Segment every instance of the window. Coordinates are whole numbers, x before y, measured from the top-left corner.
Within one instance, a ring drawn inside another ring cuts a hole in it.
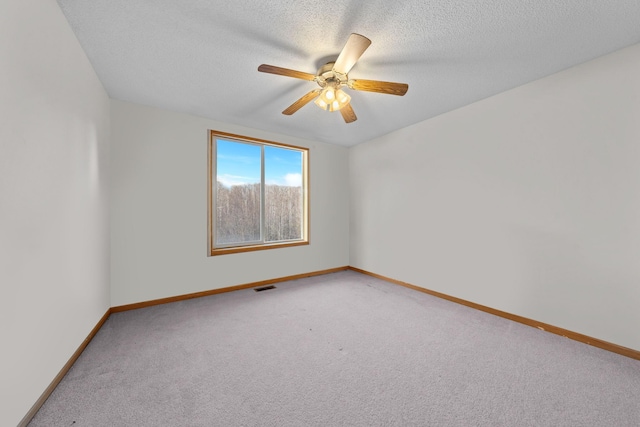
[[[214,131],[210,131],[209,152],[209,178],[208,229],[209,255],[215,255],[308,244],[308,149],[253,138]]]

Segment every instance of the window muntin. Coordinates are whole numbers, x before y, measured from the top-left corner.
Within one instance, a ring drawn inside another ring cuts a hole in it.
[[[209,254],[214,255],[295,245],[308,244],[308,149],[253,138],[211,131],[209,146]]]

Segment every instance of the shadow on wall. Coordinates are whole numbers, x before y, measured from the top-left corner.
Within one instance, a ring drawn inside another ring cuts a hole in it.
[[[637,308],[633,308],[633,301],[637,301],[638,296],[633,294],[634,282],[632,277],[625,277],[621,272],[630,271],[630,266],[623,266],[624,259],[606,244],[586,239],[581,235],[548,231],[520,226],[512,230],[513,248],[520,252],[517,256],[521,261],[522,280],[519,284],[518,294],[520,301],[516,311],[525,316],[529,313],[537,313],[533,317],[537,320],[587,335],[637,348],[637,343],[624,343],[629,334],[621,333],[617,336],[605,336],[605,331],[620,330],[627,325],[634,325],[635,321],[632,315]]]

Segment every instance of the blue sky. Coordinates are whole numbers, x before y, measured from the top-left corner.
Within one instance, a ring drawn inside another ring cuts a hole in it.
[[[217,180],[227,186],[254,183],[260,183],[260,146],[232,141],[217,139]],[[291,186],[301,186],[302,178],[302,153],[299,151],[269,146],[265,146],[265,180],[267,184]]]

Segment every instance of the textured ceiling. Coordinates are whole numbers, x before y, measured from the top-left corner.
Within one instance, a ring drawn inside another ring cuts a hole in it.
[[[409,1],[307,0],[57,0],[111,98],[172,110],[297,137],[351,146],[429,118],[630,45],[640,42],[640,0],[421,0]],[[323,112],[311,102],[291,117],[280,112],[308,91],[318,86],[313,82],[257,72],[258,65],[264,63],[316,74],[318,66],[335,59],[352,31],[367,36],[373,43],[350,72],[349,77],[409,83],[409,91],[404,97],[349,90],[358,121],[345,125],[339,112]]]

